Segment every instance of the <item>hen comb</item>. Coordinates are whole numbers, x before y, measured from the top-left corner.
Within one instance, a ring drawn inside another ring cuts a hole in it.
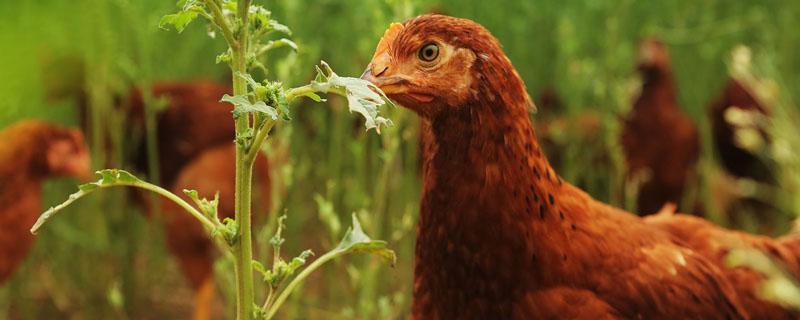
[[[379,55],[386,51],[390,48],[390,44],[395,40],[398,35],[403,29],[404,25],[400,23],[391,23],[389,27],[385,32],[378,44],[374,56],[373,54],[373,59]]]

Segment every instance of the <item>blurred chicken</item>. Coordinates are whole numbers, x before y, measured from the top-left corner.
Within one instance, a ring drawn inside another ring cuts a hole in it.
[[[774,182],[774,178],[764,161],[751,151],[744,148],[736,141],[735,130],[740,129],[750,129],[757,134],[761,141],[768,141],[768,137],[765,129],[758,125],[758,120],[748,121],[736,121],[730,118],[736,118],[731,114],[737,111],[747,114],[753,114],[757,116],[769,116],[768,110],[761,105],[750,91],[739,80],[729,79],[722,93],[710,106],[710,113],[714,144],[720,161],[728,173],[739,178],[746,178],[766,183]]]
[[[721,95],[713,101],[709,108],[713,141],[718,159],[729,176],[719,175],[712,182],[713,190],[717,195],[713,198],[719,210],[736,226],[749,226],[748,221],[758,221],[759,231],[770,232],[782,225],[781,214],[775,207],[768,194],[756,196],[743,192],[738,186],[737,180],[748,180],[764,184],[775,184],[776,180],[768,164],[767,159],[760,151],[766,150],[769,145],[769,136],[765,127],[769,116],[769,110],[760,103],[751,88],[746,85],[747,81],[739,80],[735,76],[729,79]]]
[[[628,117],[624,121],[624,127],[621,140],[625,153],[629,181],[640,184],[637,195],[637,212],[644,215],[655,213],[665,204],[669,202],[680,204],[689,177],[693,174],[699,155],[698,131],[693,121],[684,114],[678,106],[670,60],[665,45],[658,40],[648,39],[643,42],[640,48],[640,62],[638,67],[643,79],[643,87]]]
[[[167,235],[167,243],[171,253],[177,257],[181,269],[192,287],[196,291],[194,319],[211,319],[211,303],[214,299],[213,265],[215,253],[215,249],[206,230],[191,216],[184,209],[164,198],[162,206],[165,216]],[[178,172],[171,191],[190,201],[183,193],[184,188],[197,190],[200,196],[212,200],[216,192],[220,192],[218,210],[220,219],[233,218],[234,213],[235,167],[235,146],[229,143],[206,149],[187,164]],[[254,163],[253,212],[256,217],[267,215],[270,208],[270,183],[267,159],[261,154]]]
[[[52,177],[69,176],[87,180],[90,176],[90,161],[82,133],[76,129],[70,129],[34,120],[23,120],[0,131],[0,283],[6,281],[25,258],[33,243],[33,237],[29,230],[42,212],[42,194],[41,185],[44,180]]]
[[[167,107],[157,115],[157,132],[159,168],[161,181],[166,187],[171,187],[175,180],[180,169],[204,150],[223,144],[231,144],[234,138],[234,126],[231,116],[232,105],[218,101],[223,95],[231,93],[230,88],[208,81],[193,81],[191,82],[158,82],[153,85],[152,94],[155,98],[167,98]],[[144,118],[142,114],[145,106],[140,90],[134,89],[131,93],[129,101],[132,118]],[[147,171],[147,155],[143,144],[135,161],[135,165],[138,169]]]
[[[639,217],[596,201],[587,194],[565,182],[555,173],[542,152],[528,114],[532,103],[519,76],[493,36],[485,29],[472,21],[437,15],[424,15],[399,24],[392,24],[379,43],[374,56],[362,77],[380,87],[389,97],[427,121],[423,154],[423,188],[416,246],[415,273],[412,314],[417,319],[750,319],[730,282],[716,265],[660,230],[644,223]]]

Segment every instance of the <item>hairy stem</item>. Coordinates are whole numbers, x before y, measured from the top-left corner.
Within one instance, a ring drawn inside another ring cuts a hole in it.
[[[254,290],[252,262],[251,207],[251,187],[253,160],[247,156],[249,151],[244,144],[238,144],[236,150],[236,177],[235,200],[235,216],[239,229],[239,239],[234,248],[237,298],[236,309],[236,320],[250,320],[253,315]],[[229,44],[233,53],[232,66],[232,74],[247,74],[247,59],[246,55],[249,41],[248,16],[250,1],[246,0],[239,0],[237,4],[238,12],[238,18],[241,22],[239,29],[239,38]],[[247,81],[241,77],[233,77],[233,85],[234,95],[247,95]],[[237,136],[245,133],[250,127],[249,117],[240,117],[236,119],[235,128]],[[251,144],[251,148],[257,147]]]

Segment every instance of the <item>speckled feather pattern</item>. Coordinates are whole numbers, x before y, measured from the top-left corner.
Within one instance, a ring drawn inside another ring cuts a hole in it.
[[[452,99],[437,96],[432,105],[402,103],[423,117],[422,149],[424,181],[416,246],[413,319],[748,319],[733,289],[716,265],[688,248],[679,245],[665,233],[645,224],[638,217],[598,202],[560,178],[553,170],[539,146],[528,113],[531,103],[522,81],[494,38],[485,29],[471,21],[436,15],[426,15],[407,21],[390,48],[396,62],[414,54],[416,46],[426,38],[440,39],[457,48],[466,48],[476,57],[467,70],[472,85],[459,105],[448,104]],[[459,69],[463,64],[449,62],[448,67]]]

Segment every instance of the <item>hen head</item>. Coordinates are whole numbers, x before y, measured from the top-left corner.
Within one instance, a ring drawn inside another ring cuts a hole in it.
[[[665,44],[659,40],[654,38],[649,38],[642,41],[639,48],[638,69],[646,76],[656,76],[662,74],[669,73],[671,68],[670,56],[669,55]]]
[[[502,50],[498,42],[485,28],[470,20],[438,15],[423,15],[401,23],[392,23],[379,43],[372,60],[362,76],[380,88],[393,100],[427,118],[432,118],[443,111],[473,105],[491,105],[526,108],[533,105],[519,76]]]
[[[90,167],[90,156],[85,144],[83,135],[78,129],[65,129],[59,128],[53,130],[53,135],[50,141],[45,154],[48,170],[51,175],[60,176],[70,176],[78,178],[82,180],[87,180],[91,178]]]

